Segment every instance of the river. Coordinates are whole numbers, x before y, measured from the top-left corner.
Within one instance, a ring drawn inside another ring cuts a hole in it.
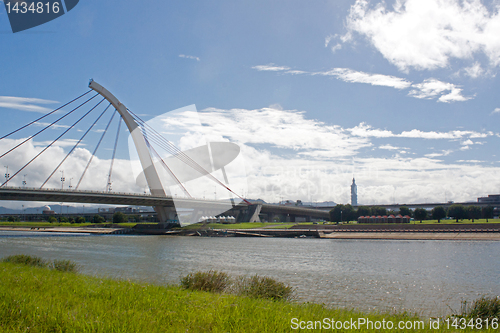
[[[274,277],[295,287],[299,301],[309,301],[339,307],[384,311],[409,311],[425,316],[440,316],[459,310],[461,300],[472,300],[482,295],[500,295],[500,262],[498,258],[500,242],[490,241],[464,241],[348,240],[336,240],[305,238],[294,239],[280,238],[222,238],[118,235],[100,236],[0,231],[0,257],[15,254],[27,254],[40,256],[47,259],[69,259],[79,263],[82,273],[86,274],[162,284],[179,283],[180,277],[194,271],[219,270],[235,275],[258,275]]]

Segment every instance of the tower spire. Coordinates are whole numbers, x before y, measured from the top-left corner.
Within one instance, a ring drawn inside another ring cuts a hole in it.
[[[356,185],[354,176],[353,174],[353,179],[351,187],[351,204],[352,206],[356,206],[358,205],[357,200],[357,185]]]

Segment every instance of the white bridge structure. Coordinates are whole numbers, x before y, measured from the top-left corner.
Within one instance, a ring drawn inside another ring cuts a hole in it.
[[[212,142],[206,145],[185,151],[181,151],[165,139],[161,138],[173,155],[165,160],[153,148],[146,132],[147,124],[134,114],[110,92],[92,79],[89,84],[90,90],[85,94],[53,111],[49,115],[62,108],[92,91],[96,92],[96,95],[68,113],[72,112],[99,95],[104,98],[91,111],[97,107],[102,101],[107,100],[119,114],[127,126],[136,149],[142,170],[142,175],[150,191],[149,195],[106,192],[82,191],[75,189],[62,190],[44,189],[43,187],[92,127],[84,135],[47,179],[40,188],[12,188],[7,183],[62,136],[55,140],[12,176],[6,173],[6,180],[0,187],[0,200],[89,203],[152,206],[157,213],[161,223],[179,221],[183,224],[197,223],[205,216],[230,215],[236,217],[237,221],[257,222],[261,215],[271,222],[276,215],[285,216],[287,220],[294,221],[298,217],[303,217],[307,221],[314,219],[329,219],[328,211],[310,208],[264,204],[251,204],[230,189],[226,172],[224,167],[239,154],[239,147],[233,143],[223,142]],[[193,199],[182,184],[197,177],[207,177],[234,195],[230,200],[207,200]],[[171,184],[175,183],[181,187],[189,197],[185,198],[173,198],[164,182]],[[221,170],[224,178],[224,183],[211,174],[216,170]],[[38,134],[39,132],[1,155],[0,158],[13,151],[25,142]],[[22,129],[45,117],[44,116],[20,128]],[[167,180],[159,173],[159,169],[168,175]],[[0,138],[1,140],[21,129],[19,129]],[[107,111],[107,107],[94,123]],[[72,126],[76,125],[89,111]],[[152,155],[156,155],[156,162]]]

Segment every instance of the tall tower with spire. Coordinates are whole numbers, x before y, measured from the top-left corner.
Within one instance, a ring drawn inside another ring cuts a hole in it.
[[[353,178],[353,179],[351,187],[351,204],[352,206],[356,206],[358,205],[357,200],[357,185],[356,185],[354,177]]]

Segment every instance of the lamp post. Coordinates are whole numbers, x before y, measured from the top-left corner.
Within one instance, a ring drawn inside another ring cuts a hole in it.
[[[26,180],[26,175],[25,173],[24,178],[22,182],[23,188],[25,188],[27,183]]]
[[[6,169],[5,177],[6,181],[5,180],[5,185],[7,185],[7,183],[10,177],[9,170],[8,172],[9,167],[8,166],[4,166]]]
[[[59,171],[62,173],[61,180],[62,185],[61,189],[63,189],[64,185],[65,178],[64,176],[64,172],[63,170]]]

